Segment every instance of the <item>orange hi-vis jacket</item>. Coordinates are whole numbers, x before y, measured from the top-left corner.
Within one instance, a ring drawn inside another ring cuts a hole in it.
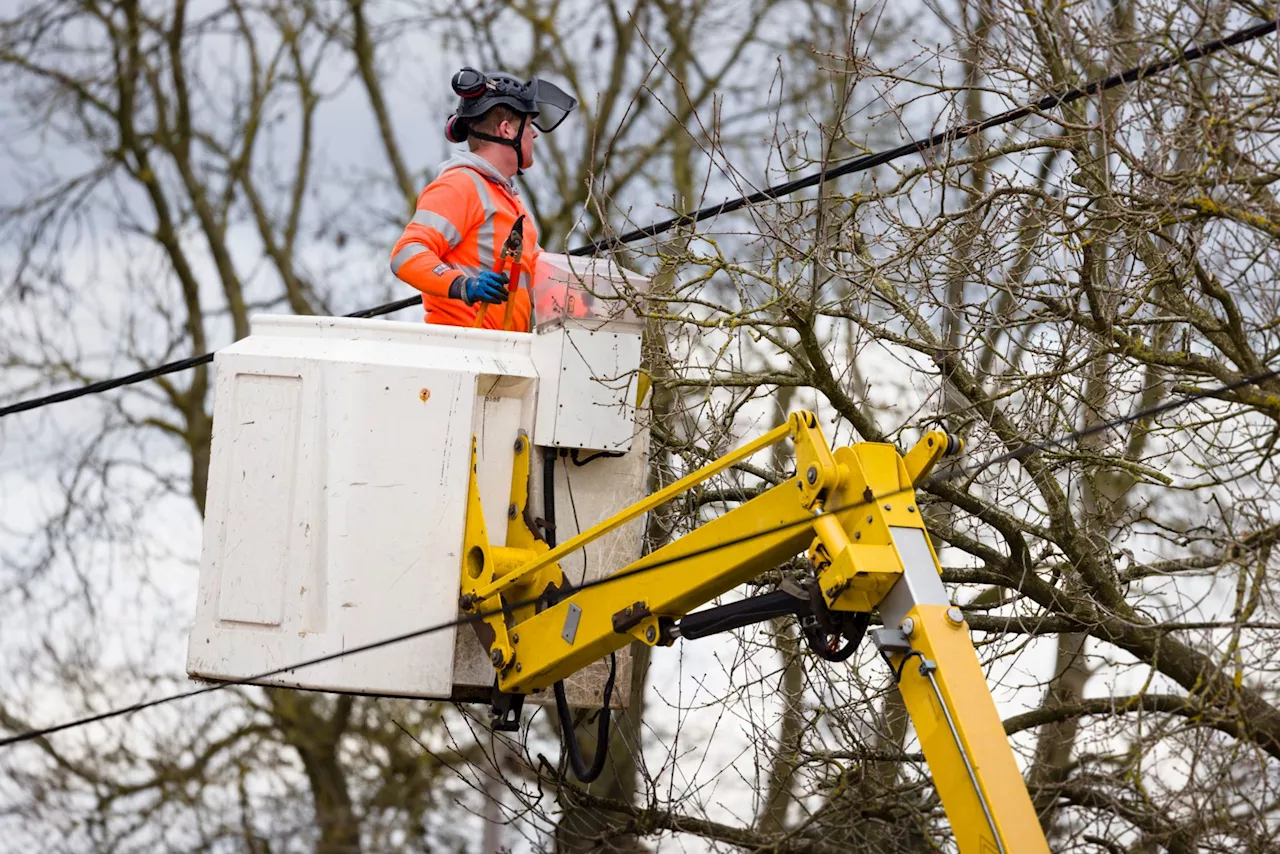
[[[472,276],[483,270],[496,270],[501,250],[518,216],[525,215],[523,226],[524,244],[519,272],[520,288],[514,295],[514,331],[530,332],[530,288],[537,255],[543,250],[537,245],[537,230],[512,184],[484,159],[470,152],[457,155],[442,165],[440,175],[424,189],[418,199],[416,212],[392,250],[391,269],[396,276],[423,293],[426,323],[471,327],[482,303],[468,306],[455,282],[462,276]],[[483,328],[502,330],[507,305],[492,305],[484,317]]]

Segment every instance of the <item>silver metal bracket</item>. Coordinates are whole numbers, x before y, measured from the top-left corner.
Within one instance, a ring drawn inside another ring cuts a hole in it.
[[[575,640],[582,612],[581,607],[575,603],[570,603],[567,609],[564,625],[561,636],[568,644],[573,645]]]
[[[907,635],[901,629],[878,629],[871,633],[872,640],[879,652],[884,656],[909,653],[912,648]]]

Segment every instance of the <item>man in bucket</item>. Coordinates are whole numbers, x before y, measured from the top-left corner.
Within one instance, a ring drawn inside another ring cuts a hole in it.
[[[444,162],[439,175],[418,197],[415,214],[392,251],[391,267],[396,276],[422,292],[427,323],[472,327],[482,304],[500,304],[511,298],[515,331],[530,332],[530,285],[538,253],[537,233],[512,179],[534,164],[534,145],[539,133],[553,131],[576,105],[576,100],[554,85],[536,78],[523,82],[506,73],[483,73],[465,67],[452,78],[452,87],[460,98],[457,110],[446,122],[445,133],[451,143],[467,142],[469,150]],[[510,273],[521,287],[509,291],[510,277],[496,271],[502,247],[516,222],[521,221],[524,247],[519,266]],[[486,311],[482,328],[501,329],[506,311]]]

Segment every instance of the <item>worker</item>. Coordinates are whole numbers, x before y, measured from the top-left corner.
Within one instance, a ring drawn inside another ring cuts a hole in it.
[[[452,143],[466,142],[470,150],[452,157],[441,166],[438,177],[425,188],[417,200],[416,212],[392,250],[391,267],[395,276],[424,293],[425,321],[436,324],[472,327],[482,304],[497,305],[512,299],[515,331],[530,331],[529,290],[538,253],[537,231],[512,180],[534,164],[534,141],[540,132],[552,132],[576,105],[576,100],[554,85],[537,78],[524,82],[506,73],[483,73],[466,67],[452,77],[452,88],[460,99],[455,113],[446,121],[445,136]],[[507,277],[498,271],[502,247],[517,219],[523,215],[523,251],[518,268]],[[483,329],[502,329],[506,310],[485,312]]]

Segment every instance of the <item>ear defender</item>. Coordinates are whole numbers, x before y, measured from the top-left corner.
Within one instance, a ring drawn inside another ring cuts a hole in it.
[[[445,135],[448,141],[455,144],[464,142],[468,136],[468,132],[467,123],[463,120],[459,120],[457,115],[451,115],[447,121],[445,127]]]

